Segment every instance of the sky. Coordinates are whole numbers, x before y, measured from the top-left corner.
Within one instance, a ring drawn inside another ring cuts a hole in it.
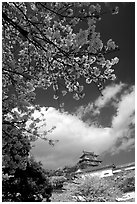
[[[58,104],[53,98],[53,93],[51,89],[45,91],[41,89],[37,89],[37,93],[35,103],[42,106],[42,112],[46,120],[46,127],[42,127],[40,131],[46,130],[56,126],[52,133],[48,134],[48,138],[59,140],[54,147],[50,146],[47,142],[39,139],[35,142],[32,151],[32,153],[35,157],[37,161],[41,161],[45,169],[56,169],[61,167],[74,165],[78,162],[83,150],[90,151],[94,151],[95,153],[100,155],[104,165],[113,164],[117,165],[135,161],[135,79],[135,12],[134,3],[125,3],[113,3],[119,6],[119,15],[106,14],[98,24],[96,29],[101,35],[103,42],[105,42],[111,38],[119,45],[120,50],[114,53],[114,57],[117,56],[120,61],[115,67],[115,71],[117,78],[114,82],[107,83],[103,91],[103,96],[102,97],[94,84],[87,85],[84,81],[82,81],[86,96],[78,102],[73,99],[71,94],[67,94],[61,101],[65,103],[64,112],[60,113],[58,109]],[[108,9],[112,7],[112,4],[108,3],[107,5]],[[38,117],[38,112],[34,114]],[[45,109],[49,106],[48,110]]]

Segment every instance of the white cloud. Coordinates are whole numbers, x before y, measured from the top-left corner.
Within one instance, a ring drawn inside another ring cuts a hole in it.
[[[134,86],[130,92],[126,92],[121,98],[116,107],[116,115],[112,119],[112,126],[108,128],[109,127],[99,127],[95,125],[89,125],[88,123],[84,122],[76,115],[72,115],[66,112],[62,113],[53,108],[49,108],[47,111],[41,110],[45,116],[47,123],[47,130],[53,126],[57,126],[50,136],[53,140],[54,139],[60,140],[52,149],[47,143],[40,140],[36,141],[36,146],[33,150],[33,152],[37,158],[37,159],[42,161],[45,167],[50,168],[56,168],[62,166],[73,164],[77,162],[81,153],[84,149],[88,151],[93,151],[96,153],[101,154],[107,151],[115,153],[119,151],[124,150],[130,146],[133,146],[134,138],[130,138],[131,136],[131,129],[133,132],[133,128],[130,128],[130,125],[134,123],[134,112],[135,108],[134,99]],[[107,93],[112,91],[112,86],[111,88],[107,87],[108,92],[106,90],[104,97],[104,99],[100,100],[98,98],[97,103],[102,107],[115,95],[120,91],[120,87],[124,85],[120,84],[122,85],[114,86],[115,91],[111,94]],[[116,144],[120,137],[121,142],[119,147]],[[127,137],[127,144],[125,139],[123,138]]]
[[[45,115],[47,123],[47,128],[51,128],[55,124],[56,128],[51,135],[52,140],[53,139],[58,139],[59,141],[53,148],[51,147],[46,143],[39,141],[38,141],[34,151],[36,153],[36,157],[39,157],[39,159],[49,164],[53,167],[57,165],[61,166],[62,165],[69,164],[77,162],[80,155],[83,150],[89,150],[95,151],[95,152],[100,154],[112,145],[112,141],[109,132],[109,128],[98,128],[94,126],[89,126],[77,117],[73,115],[71,115],[67,113],[60,113],[56,110],[53,108],[49,108],[49,111],[45,112]]]
[[[134,132],[135,114],[135,90],[133,85],[131,92],[127,93],[127,92],[122,96],[120,101],[118,104],[117,112],[115,116],[114,116],[112,120],[111,133],[114,139],[117,140],[118,138],[123,138],[123,140],[121,139],[122,145],[121,143],[121,147],[119,147],[119,149],[123,149],[129,147],[134,140],[134,138],[131,138],[132,132]],[[126,141],[125,143],[125,139],[126,137]]]
[[[115,130],[121,129],[121,126],[127,127],[127,126],[131,121],[133,119],[132,116],[135,110],[135,93],[134,86],[132,90],[130,93],[127,93],[121,97],[121,100],[118,105],[116,116],[113,117],[113,119],[112,126],[114,130],[117,129]]]
[[[112,102],[112,98],[113,100],[112,106],[114,102],[114,98],[116,101],[117,94],[121,92],[122,90],[126,85],[122,83],[118,83],[120,84],[112,84],[111,86],[107,86],[102,92],[102,96],[99,96],[97,100],[93,103],[94,102],[89,103],[85,108],[85,106],[81,106],[78,108],[76,113],[80,119],[81,118],[83,117],[87,114],[89,114],[89,112],[92,112],[92,115],[96,115],[100,113],[100,110],[104,107],[109,103]]]
[[[110,102],[111,99],[115,99],[117,94],[120,92],[121,92],[121,91],[125,85],[126,84],[121,83],[119,84],[112,84],[111,86],[107,86],[102,92],[103,96],[101,96],[95,101],[95,105],[98,109],[98,110],[100,109]]]
[[[134,147],[135,149],[135,138],[125,139],[123,138],[121,142],[120,146],[116,147],[115,145],[112,149],[113,151],[112,150],[112,154],[118,154],[120,151],[125,150],[128,152],[132,150]]]

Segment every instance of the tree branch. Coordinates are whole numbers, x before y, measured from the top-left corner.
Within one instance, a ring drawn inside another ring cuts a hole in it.
[[[16,29],[25,37],[29,36],[28,35],[28,31],[27,31],[20,27],[17,23],[13,21],[3,12],[2,13],[2,17],[4,20],[10,24]]]
[[[9,70],[4,68],[1,70],[8,72],[10,72],[14,74],[20,75],[27,79],[31,80],[33,78],[29,75],[21,73],[11,70]]]
[[[19,9],[22,14],[23,14],[27,21],[33,25],[35,27],[36,27],[36,28],[40,33],[43,37],[43,41],[44,40],[48,43],[53,45],[55,47],[62,53],[66,56],[68,55],[65,51],[60,48],[52,41],[47,38],[42,32],[39,28],[40,27],[37,27],[34,23],[28,19],[28,18],[20,8],[14,3],[13,3],[17,9]]]
[[[42,8],[44,8],[59,16],[63,18],[67,18],[72,19],[76,17],[76,18],[80,18],[82,20],[88,18],[93,18],[91,17],[98,18],[102,15],[106,14],[108,12],[103,12],[99,14],[97,14],[93,13],[92,15],[80,16],[82,15],[74,16],[75,15],[71,16],[67,16],[57,12],[51,9],[39,2],[37,3],[42,4],[40,5],[44,7]]]

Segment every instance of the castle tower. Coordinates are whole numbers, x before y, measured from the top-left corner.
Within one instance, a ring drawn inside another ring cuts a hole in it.
[[[99,159],[98,158],[99,155],[97,155],[93,152],[91,152],[83,151],[82,157],[81,155],[78,163],[79,167],[83,169],[89,167],[87,166],[91,166],[94,167],[99,165],[102,161]]]

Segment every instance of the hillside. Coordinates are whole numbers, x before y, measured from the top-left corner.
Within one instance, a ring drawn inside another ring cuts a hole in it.
[[[52,202],[71,202],[84,201],[88,202],[90,199],[90,198],[91,195],[92,199],[92,202],[97,202],[96,194],[99,199],[100,196],[101,201],[116,201],[116,199],[123,198],[121,197],[129,192],[134,192],[135,190],[135,170],[130,170],[132,171],[124,171],[117,174],[113,176],[107,177],[99,180],[99,185],[100,186],[96,186],[96,182],[92,181],[92,187],[91,186],[89,182],[85,184],[84,182],[84,189],[79,190],[79,186],[81,189],[81,178],[79,177],[76,179],[72,181],[68,181],[64,183],[63,190],[54,192],[51,199]],[[84,195],[84,190],[88,188],[90,187],[90,190],[91,192],[92,188],[95,188],[96,192],[92,192],[96,195],[92,196],[91,194],[90,196],[89,195],[85,190],[85,194]],[[130,201],[134,202],[135,199],[128,199],[124,201]],[[100,185],[102,182],[103,186],[103,187]],[[106,188],[104,192],[104,185]],[[111,194],[111,198],[110,200],[110,196]],[[89,199],[88,201],[86,200]]]

